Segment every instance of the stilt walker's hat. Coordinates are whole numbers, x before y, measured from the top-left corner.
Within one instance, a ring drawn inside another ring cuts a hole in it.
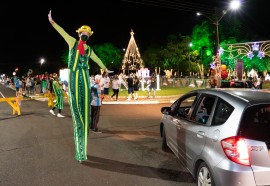
[[[90,36],[95,32],[91,31],[91,27],[87,26],[88,25],[84,25],[82,26],[77,30],[75,31],[79,33],[79,34],[83,32],[88,32]]]
[[[57,80],[58,76],[56,73],[53,73],[52,76],[53,79],[56,80]]]

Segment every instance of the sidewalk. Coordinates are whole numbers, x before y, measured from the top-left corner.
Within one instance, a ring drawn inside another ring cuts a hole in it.
[[[127,100],[127,98],[125,97],[119,97],[119,101],[103,101],[103,104],[153,104],[168,103],[172,103],[181,96],[156,96],[156,98],[148,98],[145,96],[139,96],[137,100]]]
[[[114,101],[108,100],[103,101],[104,106],[106,104],[155,104],[168,103],[172,103],[181,96],[179,95],[175,95],[173,96],[156,96],[156,98],[147,98],[147,96],[139,96],[137,100],[132,100],[134,99],[129,100],[124,96],[119,96],[118,101]],[[47,101],[48,99],[41,94],[29,95],[25,95],[25,96],[31,99],[33,99],[41,101]],[[11,86],[9,87],[15,91],[15,87]]]
[[[104,100],[102,103],[103,105],[108,104],[155,104],[168,103],[172,103],[181,96],[158,96],[155,98],[148,98],[145,96],[139,96],[137,100],[126,100],[128,99],[124,96],[120,96],[118,99],[118,101],[110,100]],[[28,97],[32,99],[43,101],[47,101],[49,99],[47,98],[42,96],[42,94],[38,95],[38,94],[34,95],[25,95]]]

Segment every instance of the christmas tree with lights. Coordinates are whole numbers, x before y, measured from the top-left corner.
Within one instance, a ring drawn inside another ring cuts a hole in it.
[[[131,35],[131,37],[127,48],[125,53],[124,58],[122,62],[122,66],[123,74],[125,74],[126,69],[129,76],[130,71],[134,73],[141,68],[143,68],[143,61],[141,58],[141,56],[134,37],[134,33],[132,29],[130,33]]]

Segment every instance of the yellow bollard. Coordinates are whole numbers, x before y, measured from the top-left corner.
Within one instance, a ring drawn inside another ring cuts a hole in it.
[[[21,97],[12,97],[10,98],[0,98],[0,102],[7,102],[13,109],[13,115],[15,115],[17,113],[18,116],[22,114],[21,113],[19,101],[24,99]]]
[[[45,96],[43,97],[48,97],[48,107],[53,107],[54,103],[53,102],[55,98],[55,94],[53,93],[47,93],[43,95]]]

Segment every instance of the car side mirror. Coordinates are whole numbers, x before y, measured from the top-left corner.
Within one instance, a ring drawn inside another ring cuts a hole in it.
[[[164,114],[170,115],[171,113],[171,107],[162,107],[161,109],[161,113]]]

